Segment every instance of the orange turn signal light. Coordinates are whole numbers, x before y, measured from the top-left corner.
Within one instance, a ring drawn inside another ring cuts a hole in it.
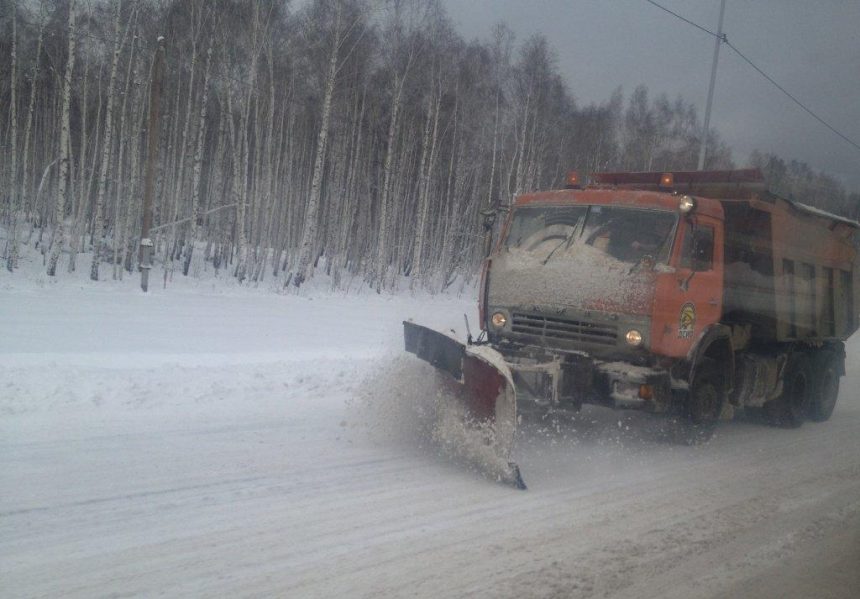
[[[654,391],[652,385],[646,385],[642,384],[644,385],[640,385],[638,394],[641,399],[648,400],[653,400],[654,396]]]
[[[580,187],[580,179],[577,171],[568,171],[566,178],[566,187],[571,188],[576,188]]]

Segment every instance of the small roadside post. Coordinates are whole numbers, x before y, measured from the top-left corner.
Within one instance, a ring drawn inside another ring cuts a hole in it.
[[[143,200],[143,213],[139,255],[141,278],[141,288],[143,292],[148,292],[149,272],[152,267],[153,242],[149,237],[152,224],[152,205],[154,189],[155,167],[158,156],[160,113],[160,104],[163,78],[165,49],[164,44],[164,37],[159,36],[151,73],[148,125],[148,133]]]

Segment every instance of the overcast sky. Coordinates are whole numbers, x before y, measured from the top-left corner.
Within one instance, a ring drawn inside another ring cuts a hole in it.
[[[465,37],[487,39],[493,22],[504,20],[515,31],[519,42],[535,33],[544,33],[557,53],[560,68],[579,103],[605,101],[619,84],[626,96],[641,82],[655,95],[664,91],[672,98],[679,94],[696,105],[701,118],[704,111],[715,39],[642,0],[445,0],[451,18]],[[781,85],[844,135],[860,144],[860,0],[727,0],[724,29],[729,41]],[[752,149],[774,152],[787,159],[796,158],[837,177],[851,189],[860,192],[860,152],[809,116],[751,68],[725,44],[721,48],[711,123],[733,148],[736,163],[743,167]],[[717,29],[720,0],[656,0],[661,4],[712,31]]]

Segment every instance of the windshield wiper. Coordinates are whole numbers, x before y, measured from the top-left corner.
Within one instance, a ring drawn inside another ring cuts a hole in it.
[[[653,270],[653,269],[656,264],[655,257],[651,254],[646,253],[639,257],[630,269],[629,269],[627,274],[630,275],[644,263],[649,270]]]
[[[542,261],[542,265],[544,265],[548,262],[558,249],[565,245],[569,245],[572,240],[577,229],[575,226],[571,231],[559,244],[555,246],[545,259]]]

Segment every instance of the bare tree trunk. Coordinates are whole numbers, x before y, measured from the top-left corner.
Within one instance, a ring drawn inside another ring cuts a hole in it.
[[[52,236],[51,250],[47,270],[48,276],[55,276],[59,256],[65,243],[65,233],[64,224],[67,181],[69,169],[69,141],[71,90],[71,83],[74,64],[76,40],[76,11],[75,0],[70,0],[69,7],[68,29],[69,33],[67,62],[63,80],[60,150],[60,165],[59,180],[54,215],[54,230]]]
[[[84,218],[89,198],[87,194],[89,190],[87,175],[86,160],[88,146],[89,132],[87,124],[88,106],[88,87],[90,63],[90,57],[88,53],[84,53],[85,58],[83,77],[83,96],[80,104],[83,108],[81,112],[81,130],[77,170],[78,177],[77,198],[72,207],[71,240],[69,251],[68,273],[74,272],[76,268],[76,260],[78,252],[83,245],[82,240],[84,233]],[[97,123],[101,112],[101,65],[99,71],[99,101]],[[74,185],[75,177],[75,172],[71,172],[70,180]],[[75,164],[73,160],[70,167],[75,168]],[[72,195],[73,199],[76,195],[73,191]]]
[[[43,42],[44,20],[40,10],[39,32],[38,37],[36,54],[34,60],[31,76],[31,86],[29,103],[24,135],[24,142],[22,154],[23,161],[22,168],[23,177],[21,194],[22,200],[22,207],[28,212],[31,203],[28,196],[29,190],[29,183],[31,179],[28,173],[29,169],[30,140],[31,138],[37,87],[37,74],[38,74]],[[35,168],[35,160],[33,165]]]
[[[228,128],[232,150],[232,195],[237,204],[236,219],[236,236],[238,257],[235,275],[241,283],[244,279],[244,271],[242,267],[247,245],[245,229],[246,211],[245,195],[242,185],[243,178],[241,170],[242,162],[244,133],[240,131],[237,135],[233,112],[232,91],[227,91]],[[240,117],[240,126],[244,121]]]
[[[99,186],[95,207],[93,238],[93,254],[90,277],[94,281],[99,281],[99,260],[104,237],[103,208],[107,179],[108,167],[110,162],[113,137],[114,105],[114,93],[120,53],[122,45],[120,38],[120,17],[122,0],[116,0],[114,26],[114,46],[108,90],[106,122],[104,139],[102,141],[102,154],[100,167]]]
[[[10,114],[11,126],[10,153],[11,154],[10,169],[7,186],[9,214],[9,237],[10,241],[6,256],[6,267],[12,273],[17,259],[17,224],[18,216],[17,199],[19,191],[17,183],[17,133],[18,127],[17,104],[17,3],[12,3],[11,82]]]
[[[210,40],[207,52],[206,64],[204,74],[202,103],[199,118],[192,176],[192,217],[188,244],[187,244],[183,267],[183,274],[187,276],[189,271],[195,243],[198,237],[198,221],[200,217],[200,184],[204,144],[206,137],[206,121],[209,96],[209,83],[211,62],[214,45],[214,35]]]
[[[160,114],[165,58],[165,49],[164,38],[159,36],[158,43],[151,69],[150,78],[147,135],[147,151],[143,192],[142,215],[142,222],[140,238],[140,256],[141,288],[143,292],[148,292],[149,275],[152,265],[153,245],[150,235],[153,217],[153,198],[160,137]]]
[[[123,191],[128,192],[130,186],[124,185],[125,177],[125,152],[127,144],[125,138],[127,130],[126,126],[128,119],[128,99],[131,91],[133,61],[135,60],[136,36],[133,35],[130,46],[129,61],[126,70],[126,79],[122,99],[118,137],[119,142],[117,162],[117,172],[116,176],[117,184],[114,195],[114,208],[112,240],[113,244],[112,259],[112,278],[115,280],[121,277],[122,270],[120,259],[120,250],[125,234],[123,208],[130,211],[131,198],[126,197],[125,202],[121,201],[124,196]],[[133,26],[137,16],[135,10],[129,21],[129,31]]]
[[[133,252],[131,231],[136,211],[136,198],[140,180],[140,163],[141,133],[143,117],[141,81],[139,67],[139,58],[135,58],[133,51],[130,60],[133,67],[133,80],[136,84],[132,102],[130,132],[129,137],[131,149],[129,159],[129,176],[130,182],[128,190],[128,196],[124,222],[122,228],[121,246],[122,250],[122,267],[119,272],[121,280],[125,271],[131,272],[131,259]]]
[[[376,253],[376,263],[374,267],[374,282],[377,293],[380,293],[383,285],[388,265],[388,243],[390,232],[388,197],[392,182],[392,167],[395,150],[395,141],[404,80],[395,76],[393,99],[391,105],[391,112],[387,137],[387,147],[383,170],[383,183],[379,201],[379,226]]]
[[[337,67],[340,44],[340,29],[342,5],[338,3],[336,10],[334,35],[332,43],[329,65],[323,104],[321,124],[317,140],[317,147],[309,199],[305,215],[303,231],[298,262],[292,280],[294,286],[298,288],[310,275],[314,245],[316,240],[318,227],[318,215],[321,192],[321,186],[327,142],[329,133],[329,123],[337,72]]]
[[[269,88],[266,145],[264,153],[265,161],[265,169],[257,189],[265,189],[266,210],[261,212],[260,219],[261,242],[262,248],[256,264],[253,279],[255,283],[263,280],[265,273],[265,263],[272,243],[273,229],[277,211],[275,195],[275,173],[276,163],[274,154],[275,150],[274,141],[279,136],[275,124],[275,108],[276,104],[275,95],[275,82],[272,46],[270,42],[267,49],[268,83]]]
[[[425,137],[424,144],[427,149],[422,149],[422,161],[420,175],[418,222],[416,228],[416,239],[413,247],[412,272],[412,283],[421,282],[424,276],[423,266],[424,242],[426,232],[429,226],[429,193],[438,137],[439,114],[441,105],[442,86],[440,73],[436,95],[429,100],[428,122],[425,128]],[[431,116],[432,114],[432,138],[430,135],[429,126]],[[429,152],[425,168],[423,154]]]
[[[519,141],[516,154],[517,158],[517,162],[516,175],[514,189],[514,195],[518,195],[522,192],[524,187],[525,169],[527,150],[527,145],[528,127],[531,101],[532,97],[532,90],[530,85],[523,111],[523,117],[522,128],[519,134]]]

